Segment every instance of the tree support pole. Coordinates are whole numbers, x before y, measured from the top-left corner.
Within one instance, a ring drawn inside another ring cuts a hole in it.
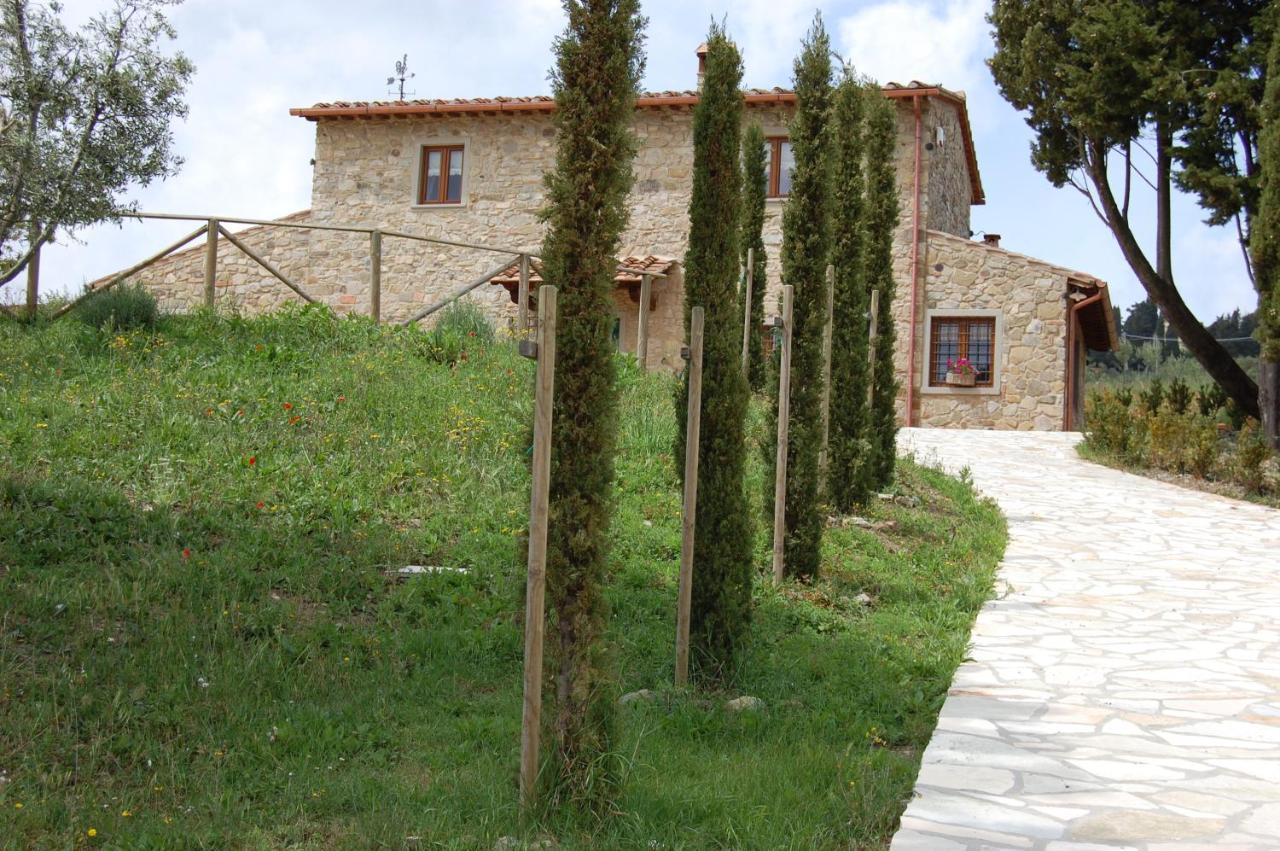
[[[741,361],[743,373],[749,378],[750,372],[749,352],[752,329],[751,317],[752,313],[753,285],[754,255],[754,248],[748,248],[743,302],[744,306],[743,336]]]
[[[549,494],[556,345],[556,287],[540,286],[535,401],[535,412],[526,590],[525,640],[520,778],[520,801],[526,812],[536,804],[542,696],[544,609],[549,508]]]
[[[792,285],[783,286],[782,322],[783,326],[782,350],[780,359],[777,424],[777,446],[775,478],[773,538],[773,573],[775,583],[779,584],[783,581],[785,569],[784,559],[786,530],[785,512],[787,473],[791,356],[793,321],[793,307],[794,289]]]
[[[869,405],[873,398],[875,381],[876,351],[876,342],[878,335],[878,319],[880,292],[877,288],[871,292],[870,311],[870,327],[868,339],[868,359],[869,365],[867,394]]]
[[[691,310],[690,353],[686,434],[681,558],[678,591],[675,684],[678,688],[687,684],[688,676],[692,581],[694,563],[699,459],[701,398],[703,356],[704,308],[698,305]]]

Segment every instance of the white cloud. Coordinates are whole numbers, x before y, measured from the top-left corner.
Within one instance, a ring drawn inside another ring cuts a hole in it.
[[[919,81],[941,84],[954,89],[973,88],[988,81],[981,61],[991,45],[984,16],[989,7],[987,0],[949,0],[941,4],[893,0],[873,4],[841,19],[838,25],[837,48],[857,69],[882,83]]]

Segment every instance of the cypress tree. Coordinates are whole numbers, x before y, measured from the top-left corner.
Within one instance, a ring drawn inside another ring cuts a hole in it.
[[[555,44],[557,63],[551,74],[556,104],[555,121],[557,148],[554,169],[546,175],[547,204],[541,215],[548,226],[542,250],[544,278],[559,288],[547,578],[553,620],[548,630],[548,651],[556,670],[552,714],[556,792],[561,798],[595,804],[606,801],[616,779],[603,757],[611,748],[614,682],[607,665],[603,638],[608,616],[604,594],[617,427],[614,351],[611,339],[615,257],[627,218],[635,144],[630,128],[644,62],[642,49],[644,21],[636,0],[563,0],[569,24]]]
[[[750,391],[741,368],[741,315],[737,306],[739,222],[741,212],[740,133],[744,105],[741,92],[742,64],[739,51],[720,26],[713,23],[709,34],[701,98],[693,113],[694,162],[689,245],[685,258],[684,327],[688,335],[692,306],[703,306],[705,313],[701,426],[690,632],[693,673],[707,681],[730,676],[736,651],[747,629],[750,620],[752,528],[744,486],[745,458],[745,421]],[[686,383],[682,381],[678,397],[679,432],[683,433],[688,400]]]
[[[1257,212],[1250,223],[1250,249],[1259,301],[1257,337],[1261,345],[1259,369],[1259,406],[1265,434],[1275,447],[1280,448],[1280,321],[1280,29],[1278,27],[1270,48],[1265,91],[1261,108],[1262,127],[1259,146],[1261,179],[1261,191]]]
[[[864,274],[866,291],[879,290],[878,335],[875,343],[876,357],[872,379],[872,396],[868,422],[870,449],[868,461],[871,487],[882,489],[892,481],[896,456],[897,424],[895,406],[897,391],[894,360],[895,336],[892,308],[895,295],[895,284],[892,265],[893,236],[899,214],[895,172],[896,115],[890,101],[877,94],[866,99],[866,210],[864,240]]]
[[[795,162],[790,193],[783,214],[782,279],[794,288],[791,393],[787,467],[784,557],[788,576],[813,579],[819,571],[823,520],[820,502],[819,457],[822,442],[823,340],[827,301],[826,267],[829,260],[829,177],[827,145],[832,73],[829,39],[819,13],[805,40],[801,54],[795,63],[796,112],[789,133]],[[768,503],[772,511],[772,489],[770,485]]]
[[[868,93],[847,68],[834,96],[832,264],[834,272],[831,392],[831,422],[829,452],[828,491],[836,509],[849,513],[855,505],[866,500],[870,487],[867,464],[869,407],[868,320],[869,296],[865,283],[863,257],[864,230],[863,105]]]
[[[757,123],[753,123],[744,131],[743,140],[742,206],[741,221],[742,242],[740,264],[745,270],[748,258],[748,249],[754,249],[750,321],[751,325],[748,341],[748,379],[751,389],[758,392],[764,390],[768,371],[762,344],[762,325],[764,317],[764,297],[767,287],[767,259],[763,238],[763,228],[766,208],[767,176],[766,172],[768,155],[763,128]],[[741,304],[739,314],[743,313]]]

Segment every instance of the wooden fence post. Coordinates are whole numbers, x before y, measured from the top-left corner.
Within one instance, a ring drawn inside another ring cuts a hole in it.
[[[822,440],[819,459],[819,469],[820,481],[825,488],[829,454],[831,387],[833,340],[834,282],[834,267],[829,264],[826,270],[827,298],[823,340],[823,391],[821,412],[822,416]]]
[[[793,321],[793,285],[783,286],[782,305],[783,339],[780,361],[777,424],[777,445],[774,502],[773,569],[775,583],[781,583],[784,577],[784,558],[786,529],[785,512],[788,446],[790,374]]]
[[[692,579],[695,541],[700,432],[700,419],[703,355],[704,307],[698,306],[691,309],[690,352],[686,436],[685,445],[684,490],[682,512],[682,539],[678,594],[675,683],[678,688],[687,684],[688,674]]]
[[[640,303],[638,316],[637,337],[637,359],[641,371],[647,371],[647,365],[649,329],[649,307],[651,296],[652,277],[646,274],[641,277]]]
[[[520,785],[521,804],[527,809],[536,802],[541,715],[545,579],[549,505],[549,492],[556,339],[556,287],[540,286],[534,428],[527,573]]]
[[[749,348],[752,329],[752,322],[751,318],[752,310],[754,254],[754,248],[749,248],[747,254],[747,263],[745,276],[744,297],[744,320],[742,350],[742,367],[744,375],[749,376],[750,372],[749,355]]]
[[[28,320],[35,320],[38,311],[39,293],[40,259],[42,245],[37,245],[28,261],[26,287],[26,315]]]
[[[517,327],[521,339],[527,331],[529,326],[530,272],[530,259],[528,254],[521,254],[519,260],[518,308]]]
[[[878,316],[880,291],[876,289],[871,292],[870,323],[868,350],[869,369],[868,376],[868,401],[872,401],[875,381],[874,373],[876,362],[876,342],[878,334]]]
[[[217,262],[217,248],[219,225],[218,220],[211,218],[208,222],[208,228],[206,234],[206,246],[204,272],[204,301],[205,307],[213,309],[215,301],[216,270]]]
[[[370,262],[371,266],[370,275],[370,314],[375,323],[380,323],[381,315],[382,252],[382,232],[376,229],[370,233]]]

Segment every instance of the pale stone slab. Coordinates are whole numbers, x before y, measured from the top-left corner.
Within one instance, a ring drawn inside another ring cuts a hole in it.
[[[1280,632],[1280,512],[1110,470],[1079,459],[1073,435],[907,429],[901,432],[900,447],[954,471],[968,467],[977,488],[997,501],[1009,520],[1010,538],[997,589],[975,622],[969,659],[958,669],[893,848],[1031,848],[1070,851],[1128,848],[1149,851],[1200,848],[1280,849]]]

